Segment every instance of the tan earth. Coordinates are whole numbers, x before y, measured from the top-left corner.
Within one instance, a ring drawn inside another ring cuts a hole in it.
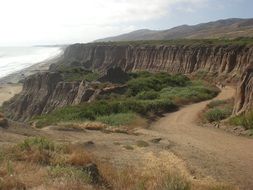
[[[0,131],[0,145],[15,143],[29,136],[42,135],[61,142],[79,143],[89,148],[105,160],[110,160],[113,164],[120,165],[124,164],[140,166],[145,163],[147,163],[150,159],[154,162],[161,162],[171,166],[176,166],[190,175],[196,180],[209,177],[222,182],[226,181],[239,186],[242,189],[249,190],[253,189],[253,153],[252,149],[253,145],[253,139],[233,135],[219,129],[201,127],[197,124],[197,120],[200,113],[210,101],[206,101],[186,106],[178,111],[173,113],[168,114],[164,117],[153,123],[149,129],[137,129],[135,132],[139,135],[131,135],[115,133],[105,133],[98,131],[94,131],[86,130],[82,132],[78,131],[62,131],[56,130],[52,127],[48,127],[43,130],[40,130],[28,127],[21,128],[19,127],[10,127],[9,129]],[[231,98],[234,94],[234,89],[230,87],[225,87],[222,91],[215,99],[226,99]],[[138,140],[143,140],[150,145],[146,147],[139,147],[135,145]],[[163,138],[159,143],[153,143],[149,141],[155,138]],[[87,141],[93,141],[95,144],[86,144]],[[133,150],[128,150],[125,146],[131,146]]]
[[[20,84],[0,84],[0,106],[1,106],[3,102],[8,100],[16,94],[18,94],[22,89],[22,85]]]

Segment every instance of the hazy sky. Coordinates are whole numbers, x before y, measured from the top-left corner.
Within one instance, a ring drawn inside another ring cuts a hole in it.
[[[232,17],[249,18],[253,17],[253,0],[0,0],[0,46],[23,45],[46,44],[57,44],[83,42],[88,42],[100,38],[132,31],[138,29],[146,28],[153,29],[167,29],[178,25],[187,24],[193,24]]]

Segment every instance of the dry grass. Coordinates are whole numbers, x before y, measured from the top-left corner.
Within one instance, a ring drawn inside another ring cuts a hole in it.
[[[185,168],[185,163],[173,154],[165,151],[157,155],[149,153],[145,153],[145,160],[143,160],[144,167],[115,167],[111,164],[96,157],[79,146],[71,145],[57,145],[45,139],[30,139],[16,146],[4,149],[0,154],[0,189],[6,190],[13,189],[57,189],[62,190],[96,189],[134,190],[138,189],[142,190],[187,190],[191,189],[202,190],[233,190],[228,186],[221,184],[193,180]],[[83,167],[90,163],[96,163],[103,182],[95,185],[91,184],[89,174],[84,172]],[[142,153],[142,149],[139,149],[140,153]]]
[[[85,130],[98,130],[106,132],[119,133],[131,133],[131,130],[137,127],[135,126],[134,128],[133,125],[125,126],[110,126],[106,124],[104,124],[100,122],[79,122],[77,123],[59,123],[54,129],[58,130],[69,131],[76,131],[85,132]],[[141,126],[141,124],[144,124],[144,120],[138,120],[138,126]]]
[[[79,150],[77,149],[73,151],[69,156],[67,163],[71,165],[78,166],[82,166],[86,165],[90,163],[94,160],[92,157],[91,153],[89,153],[81,149]]]
[[[31,163],[24,162],[6,161],[1,164],[0,171],[0,189],[7,189],[5,190],[14,189],[24,189],[29,188],[40,185],[40,184],[44,183],[45,177],[47,174],[47,172],[45,168],[39,165]]]
[[[108,125],[98,122],[78,122],[76,123],[59,123],[57,129],[60,130],[69,130],[82,131],[86,129],[89,130],[102,130],[106,128],[107,126]]]

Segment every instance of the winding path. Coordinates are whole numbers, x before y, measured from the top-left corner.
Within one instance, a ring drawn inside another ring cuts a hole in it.
[[[210,101],[202,102],[187,106],[177,112],[169,114],[153,124],[149,130],[141,131],[147,135],[158,136],[165,138],[172,142],[173,145],[171,149],[177,155],[184,159],[187,163],[192,173],[198,177],[198,175],[209,176],[221,181],[225,180],[240,186],[242,189],[253,190],[253,139],[233,135],[219,129],[202,127],[197,124],[198,115]],[[233,97],[234,93],[234,89],[230,87],[225,87],[215,99],[227,99]]]

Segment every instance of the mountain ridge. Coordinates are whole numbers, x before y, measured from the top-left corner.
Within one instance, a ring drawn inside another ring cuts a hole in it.
[[[174,27],[169,29],[163,30],[157,30],[141,29],[120,35],[96,40],[95,42],[121,41],[128,41],[149,40],[165,40],[185,38],[188,39],[196,39],[219,38],[226,38],[249,37],[253,37],[253,18],[248,18],[244,19],[240,18],[228,18],[230,19],[225,19],[192,25],[182,25]]]

